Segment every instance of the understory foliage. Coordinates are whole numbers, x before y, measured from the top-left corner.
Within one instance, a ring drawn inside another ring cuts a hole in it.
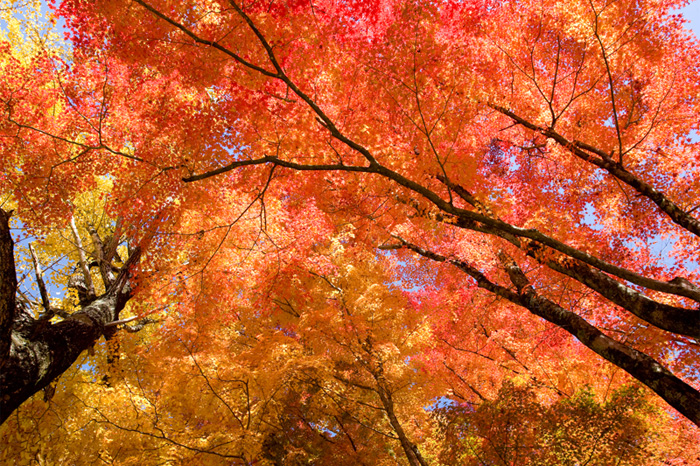
[[[680,0],[368,0],[203,0],[55,1],[48,12],[38,1],[0,3],[0,439],[2,464],[383,465],[692,465],[700,463],[699,305],[700,149],[693,134],[700,129],[700,45],[673,11],[687,3]]]

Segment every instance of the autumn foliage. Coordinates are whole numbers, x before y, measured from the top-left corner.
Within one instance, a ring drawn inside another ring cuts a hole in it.
[[[691,465],[700,462],[700,381],[698,377],[700,278],[698,270],[700,150],[694,134],[700,122],[700,45],[674,10],[687,2],[668,0],[476,0],[100,1],[64,0],[43,17],[39,4],[3,2],[3,36],[0,42],[0,368],[2,461],[16,464],[475,465]],[[65,22],[65,38],[51,33],[56,20]]]

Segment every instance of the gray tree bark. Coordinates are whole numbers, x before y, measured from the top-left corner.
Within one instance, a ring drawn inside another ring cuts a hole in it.
[[[128,269],[138,258],[138,250],[131,256],[114,281],[106,285],[107,290],[102,296],[94,297],[78,311],[58,322],[50,323],[51,310],[47,310],[45,315],[35,319],[16,298],[17,284],[14,256],[14,247],[9,228],[9,220],[11,213],[0,210],[0,425],[4,422],[22,403],[56,379],[72,365],[82,352],[92,347],[102,335],[109,337],[116,329],[105,325],[118,319],[120,313],[133,293],[128,284]]]

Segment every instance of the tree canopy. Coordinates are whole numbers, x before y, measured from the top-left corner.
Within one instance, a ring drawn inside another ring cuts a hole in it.
[[[694,135],[700,125],[700,45],[674,10],[688,3],[680,0],[247,0],[97,0],[63,0],[46,12],[39,2],[3,2],[0,44],[0,379],[1,459],[22,464],[134,464],[601,465],[696,464],[700,459],[700,273],[696,256],[700,248],[700,147]],[[56,21],[65,24],[65,38],[55,35]]]

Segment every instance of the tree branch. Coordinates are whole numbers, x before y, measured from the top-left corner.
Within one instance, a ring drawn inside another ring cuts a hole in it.
[[[51,310],[50,301],[43,278],[43,273],[35,251],[33,246],[30,242],[29,248],[33,263],[37,282],[39,289],[42,302],[42,305],[47,313],[51,315]]]
[[[31,325],[29,333],[14,321],[9,322],[11,334],[2,335],[1,343],[7,342],[9,349],[3,356],[0,379],[0,425],[4,422],[10,414],[32,395],[46,387],[69,368],[83,351],[92,347],[100,336],[109,334],[112,330],[108,324],[112,323],[123,309],[133,292],[128,284],[129,270],[139,258],[139,251],[137,247],[132,253],[113,284],[104,295],[93,299],[79,311],[67,316],[61,322],[51,323],[47,320],[38,325]],[[0,210],[0,287],[0,305],[7,304],[6,291],[10,291],[13,282],[16,290],[16,277],[8,276],[8,272],[13,267],[11,240],[7,226],[8,214]]]
[[[79,262],[84,278],[85,285],[87,289],[87,295],[88,299],[92,299],[96,296],[95,291],[86,257],[85,251],[79,233],[75,224],[74,216],[71,216],[70,225],[73,236],[79,255]]]
[[[697,236],[700,236],[700,222],[682,209],[660,191],[627,170],[619,163],[614,161],[603,151],[583,142],[575,141],[570,141],[552,129],[540,127],[528,121],[505,108],[494,104],[489,104],[490,107],[507,116],[517,123],[525,127],[552,139],[564,147],[575,156],[606,171],[614,177],[631,187],[640,194],[650,200],[675,223]],[[599,158],[592,156],[597,154]]]
[[[403,246],[433,261],[449,263],[457,267],[475,280],[478,286],[528,310],[532,313],[565,330],[594,352],[624,370],[650,388],[673,407],[700,427],[700,392],[678,378],[665,367],[651,357],[609,337],[578,315],[537,294],[531,285],[522,281],[526,277],[514,261],[510,263],[508,273],[515,285],[520,287],[517,293],[490,281],[482,272],[462,261],[448,258],[404,241]]]
[[[269,71],[245,60],[237,54],[215,41],[210,41],[202,38],[181,24],[160,12],[142,0],[134,0],[135,2],[142,6],[154,15],[170,24],[188,36],[197,43],[210,46],[222,52],[231,57],[237,62],[248,68],[256,71],[266,76],[273,78],[280,78],[277,74]]]
[[[201,180],[225,173],[232,170],[246,166],[257,165],[261,165],[270,163],[274,165],[301,171],[342,171],[353,172],[372,173],[377,171],[371,167],[354,166],[341,164],[315,165],[308,165],[282,160],[275,156],[267,155],[261,158],[249,160],[237,161],[223,167],[200,174],[184,178],[183,181],[187,183]]]
[[[513,225],[494,217],[490,209],[479,202],[474,196],[461,186],[450,182],[438,176],[439,181],[450,185],[451,189],[468,203],[478,209],[480,213],[465,211],[460,211],[455,214],[458,218],[443,218],[438,220],[463,228],[500,237],[526,252],[533,247],[544,245],[618,278],[648,289],[689,298],[700,303],[700,289],[673,280],[669,282],[653,279],[619,266],[614,265],[559,241],[534,229],[524,229]],[[537,243],[523,242],[518,238],[526,238]]]

